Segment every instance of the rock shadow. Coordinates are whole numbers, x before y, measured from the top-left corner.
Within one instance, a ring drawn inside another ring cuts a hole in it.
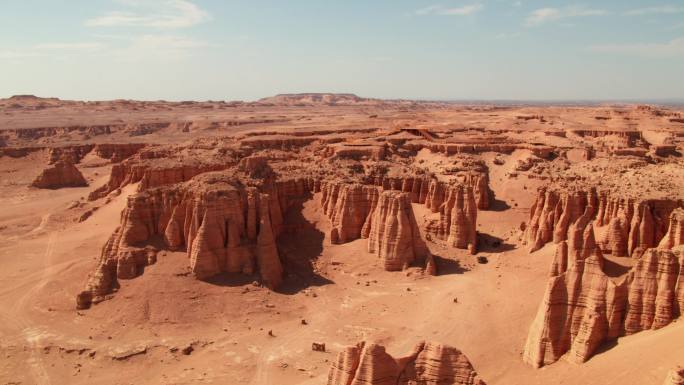
[[[604,342],[598,347],[593,355],[589,358],[586,360],[588,361],[601,354],[605,353],[614,348],[619,344],[618,339],[612,339],[614,340],[609,340]]]
[[[208,278],[203,279],[202,281],[213,285],[221,286],[234,287],[245,286],[250,284],[254,282],[260,282],[260,277],[257,275],[247,275],[240,273],[228,273],[224,272]]]
[[[435,255],[433,257],[435,262],[437,271],[437,275],[443,275],[462,274],[470,270],[461,266],[459,261],[442,257]]]
[[[284,214],[284,230],[277,240],[278,252],[285,271],[285,279],[278,292],[286,294],[294,294],[311,286],[321,286],[333,283],[332,281],[322,276],[316,272],[315,265],[316,260],[322,255],[325,234],[316,227],[315,223],[310,222],[303,214],[304,199],[292,205]]]
[[[506,202],[502,200],[498,199],[493,199],[488,210],[486,211],[491,211],[498,212],[505,211],[511,208],[511,206]]]
[[[628,273],[632,266],[619,263],[618,261],[612,260],[609,256],[604,259],[604,264],[602,270],[608,277],[615,278],[620,277]]]
[[[516,247],[516,245],[506,242],[502,239],[498,237],[488,234],[478,233],[478,253],[482,252],[495,253],[499,253],[514,250]]]

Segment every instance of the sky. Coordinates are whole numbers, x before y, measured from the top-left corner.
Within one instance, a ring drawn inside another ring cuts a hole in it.
[[[577,100],[684,99],[684,0],[643,1],[629,0],[570,2],[565,1],[501,0],[149,0],[1,0],[0,5],[0,97],[22,94],[83,100],[137,99],[144,100],[252,100],[280,93],[317,92],[348,92],[367,97],[441,100]]]

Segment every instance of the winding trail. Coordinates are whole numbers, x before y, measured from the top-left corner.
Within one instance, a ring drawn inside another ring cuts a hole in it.
[[[40,268],[41,270],[39,278],[31,283],[29,288],[22,293],[14,302],[9,309],[6,316],[3,321],[10,324],[20,333],[19,337],[28,349],[29,358],[26,362],[34,384],[39,385],[51,385],[51,381],[41,355],[39,342],[42,338],[43,334],[30,319],[27,315],[32,309],[30,304],[38,294],[45,286],[49,278],[58,267],[51,264],[55,243],[58,237],[57,233],[52,232],[47,239],[47,245],[40,262]],[[40,225],[47,221],[45,217]]]

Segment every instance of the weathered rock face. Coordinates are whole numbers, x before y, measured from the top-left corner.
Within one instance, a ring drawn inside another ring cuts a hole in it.
[[[477,245],[477,238],[476,223],[478,206],[473,188],[469,186],[460,184],[448,184],[432,178],[422,177],[414,178],[375,178],[368,181],[375,185],[382,186],[383,190],[395,190],[407,193],[413,203],[425,204],[433,213],[440,213],[440,220],[428,225],[427,231],[438,238],[446,241],[452,247],[467,249],[475,253]]]
[[[480,379],[465,355],[457,349],[449,346],[422,342],[418,344],[408,356],[395,359],[385,351],[381,345],[362,343],[348,347],[338,354],[337,360],[333,363],[328,376],[328,385],[360,385],[364,384],[383,385],[421,385],[425,384],[444,385],[485,385],[484,381]]]
[[[616,282],[603,272],[604,260],[599,249],[592,246],[592,226],[588,225],[583,233],[583,253],[571,253],[569,241],[561,241],[544,298],[530,330],[524,351],[523,360],[537,367],[554,362],[567,353],[567,359],[574,362],[584,362],[592,356],[600,345],[619,336],[632,334],[645,330],[662,328],[680,316],[684,303],[684,248],[680,247],[671,250],[659,249],[648,249],[627,274]]]
[[[511,143],[511,138],[506,138],[506,143],[493,143],[491,138],[484,143],[444,143],[430,142],[421,140],[417,140],[405,143],[403,147],[411,150],[416,151],[426,148],[433,152],[442,153],[449,155],[458,154],[477,154],[485,152],[493,152],[510,154],[517,150],[529,150],[535,155],[547,160],[554,151],[554,147],[545,145],[539,145],[524,143]]]
[[[568,238],[568,228],[582,216],[595,221],[595,227],[607,226],[604,237],[598,241],[602,251],[617,256],[630,256],[637,257],[647,249],[658,245],[668,231],[671,213],[677,208],[684,206],[684,202],[672,200],[639,200],[615,197],[605,192],[599,192],[595,190],[562,192],[549,189],[540,189],[536,200],[532,207],[530,220],[526,230],[525,240],[531,251],[537,250],[550,241],[558,243]]]
[[[477,242],[476,222],[477,218],[477,206],[472,188],[460,185],[447,185],[434,181],[430,186],[425,202],[426,206],[434,212],[439,212],[440,218],[438,222],[434,222],[428,225],[428,231],[440,239],[446,240],[449,247],[468,249],[472,255],[476,252]]]
[[[332,226],[330,239],[333,244],[344,243],[363,237],[367,239],[370,229],[370,218],[375,208],[381,191],[374,186],[366,186],[356,183],[346,184],[345,183],[321,183],[321,203],[324,213],[330,218]]]
[[[224,164],[209,162],[198,162],[176,163],[156,165],[154,162],[144,162],[137,159],[128,162],[124,162],[113,165],[109,179],[106,184],[101,186],[89,194],[88,199],[95,200],[104,197],[113,191],[133,183],[140,183],[138,190],[142,191],[148,188],[155,187],[188,181],[195,176],[206,172],[222,170],[228,167],[228,164]]]
[[[434,202],[435,209],[433,211],[437,211],[444,198],[444,190],[450,185],[432,178],[426,177],[405,177],[401,178],[383,177],[366,178],[367,183],[382,187],[385,190],[397,190],[409,193],[413,203],[418,203],[425,204],[431,190],[434,198],[441,199]],[[477,209],[484,210],[489,209],[493,194],[489,187],[489,181],[487,173],[473,172],[471,173],[466,173],[460,177],[462,184],[471,187],[474,195]],[[441,196],[436,196],[433,194],[441,194]]]
[[[147,190],[129,198],[127,207],[122,214],[121,225],[111,237],[103,249],[100,264],[97,270],[90,278],[85,291],[76,299],[78,307],[87,307],[89,300],[96,301],[102,300],[115,287],[117,279],[131,279],[141,274],[145,266],[156,261],[157,248],[152,245],[162,244],[169,249],[186,250],[189,257],[191,271],[199,279],[205,279],[222,272],[252,274],[258,271],[264,284],[271,288],[276,288],[281,284],[283,269],[277,252],[276,239],[283,228],[283,212],[290,203],[307,195],[312,187],[308,179],[299,179],[277,182],[268,182],[259,187],[247,187],[229,173],[206,173],[186,183]]]
[[[684,209],[678,208],[671,213],[670,219],[670,223],[668,231],[659,244],[659,248],[670,249],[677,246],[684,245]]]
[[[48,148],[48,163],[53,164],[59,161],[63,161],[75,164],[80,162],[83,157],[92,151],[95,146],[91,144],[87,144],[85,145],[79,145],[58,147],[54,147]]]
[[[30,184],[34,187],[48,189],[56,189],[64,187],[83,187],[89,185],[81,173],[72,163],[64,161],[60,161],[43,170],[39,176]]]
[[[629,273],[627,279],[628,285],[627,310],[624,323],[624,333],[629,335],[643,330],[654,329],[659,329],[669,324],[676,318],[681,315],[681,311],[684,307],[684,270],[681,266],[684,262],[684,254],[682,248],[671,250],[648,249]]]
[[[465,176],[465,184],[472,186],[474,195],[476,200],[477,208],[481,210],[489,210],[493,198],[493,194],[489,186],[489,179],[487,173],[470,173]]]
[[[424,242],[421,238],[418,226],[414,216],[409,195],[405,193],[394,191],[385,191],[380,194],[378,202],[370,218],[370,229],[368,237],[368,251],[377,254],[383,262],[385,270],[390,271],[403,270],[417,259],[424,263],[429,252]]]
[[[684,385],[684,367],[678,367],[671,370],[670,371],[664,383],[664,385]]]
[[[368,251],[375,254],[380,258],[385,269],[389,271],[402,270],[415,261],[425,264],[430,258],[428,249],[421,237],[419,229],[413,213],[409,194],[390,190],[382,191],[377,187],[357,184],[323,183],[321,187],[322,197],[321,203],[324,211],[331,219],[332,227],[330,238],[332,243],[344,243],[361,238],[368,238]]]
[[[48,156],[49,164],[55,163],[61,160],[77,164],[88,154],[93,151],[101,158],[110,160],[113,163],[118,163],[132,156],[140,151],[146,145],[138,143],[108,143],[104,144],[94,144],[74,145],[58,147],[52,147],[48,149]]]
[[[411,206],[411,202],[425,204],[431,211],[440,213],[440,219],[429,224],[426,230],[452,247],[467,249],[474,253],[477,245],[476,219],[477,215],[477,207],[471,187],[460,185],[448,185],[433,179],[412,178],[403,179],[384,179],[380,185],[364,185],[357,183],[341,183],[335,182],[321,183],[321,203],[325,214],[330,218],[332,226],[330,237],[332,243],[344,243],[361,238],[369,238],[368,250],[381,258],[386,270],[399,270],[416,260],[427,263],[431,259],[419,231]]]
[[[112,163],[119,163],[128,158],[134,155],[144,148],[146,144],[138,143],[118,143],[116,144],[97,144],[94,149],[95,153],[102,158],[111,160]]]
[[[524,351],[523,360],[537,367],[552,363],[568,352],[568,360],[575,362],[583,362],[594,353],[597,347],[607,339],[613,339],[619,336],[624,309],[625,287],[614,283],[600,270],[604,259],[598,255],[593,255],[585,260],[577,261],[564,272],[550,279],[540,308],[530,330]]]

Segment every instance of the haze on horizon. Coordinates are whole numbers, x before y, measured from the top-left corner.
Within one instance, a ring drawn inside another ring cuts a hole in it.
[[[67,3],[42,0],[8,0],[0,6],[0,97],[22,94],[89,100],[125,98],[147,100],[252,100],[279,93],[316,92],[350,92],[364,97],[449,100],[587,100],[684,99],[684,4],[681,0],[645,1],[595,1],[589,2],[486,0],[400,0],[327,2],[307,0],[287,2],[273,0],[249,1],[187,0],[98,0]]]

